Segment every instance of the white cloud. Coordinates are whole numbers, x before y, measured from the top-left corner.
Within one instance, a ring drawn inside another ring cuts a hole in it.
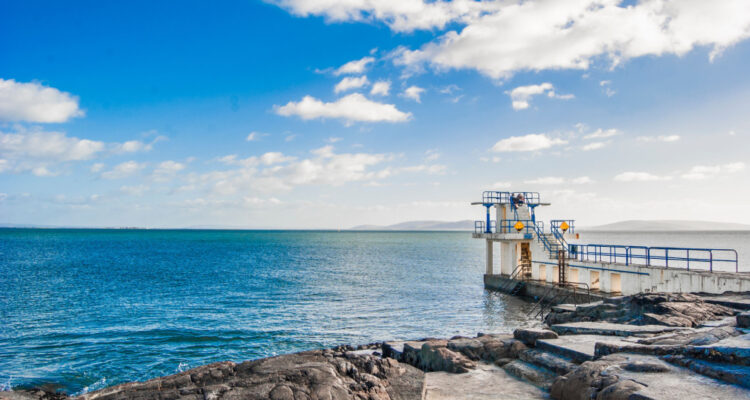
[[[93,173],[97,173],[101,171],[105,168],[105,164],[101,163],[95,163],[90,167],[90,171]]]
[[[130,153],[146,151],[151,151],[156,143],[163,141],[168,139],[164,136],[158,136],[148,143],[142,141],[134,140],[113,144],[110,150],[115,153]]]
[[[617,92],[610,87],[612,81],[608,80],[602,80],[601,82],[600,80],[600,85],[603,89],[605,94],[609,97],[612,97]]]
[[[370,63],[374,62],[375,58],[367,56],[361,59],[348,62],[337,69],[334,72],[335,75],[350,74],[360,74],[364,72]]]
[[[680,140],[680,135],[662,135],[660,136],[641,136],[636,138],[637,141],[649,143],[650,142],[675,142]]]
[[[424,172],[428,174],[444,174],[448,168],[444,165],[436,164],[420,164],[422,165],[409,166],[401,168],[400,171],[409,172]]]
[[[275,112],[280,115],[285,116],[296,115],[305,120],[324,118],[332,118],[341,119],[349,123],[354,122],[405,122],[411,118],[411,113],[406,113],[399,110],[392,104],[388,104],[372,101],[357,92],[338,99],[334,102],[323,102],[311,96],[306,96],[299,102],[291,101],[283,106],[274,106]]]
[[[602,130],[604,129],[598,129],[594,132],[586,135],[582,138],[587,139],[599,139],[612,137],[620,134],[620,132],[616,129],[613,128],[611,129]]]
[[[84,116],[84,112],[79,109],[78,97],[35,82],[25,83],[17,82],[12,79],[7,80],[0,78],[0,121],[20,121],[40,123],[57,123],[64,122],[74,117]]]
[[[466,0],[443,1],[403,0],[382,0],[378,1],[364,0],[352,0],[342,1],[328,0],[324,1],[312,0],[267,0],[270,2],[286,9],[295,15],[304,16],[312,15],[325,17],[329,21],[381,21],[385,23],[393,30],[399,32],[406,32],[418,29],[444,28],[447,24],[453,21],[466,21],[478,17],[481,13],[499,8],[496,2],[481,2]]]
[[[255,131],[253,131],[248,134],[245,140],[249,142],[252,141],[256,141],[260,140],[260,138],[264,136],[268,136],[268,134],[266,133],[259,132]]]
[[[434,149],[430,149],[425,152],[425,160],[428,161],[434,161],[440,158],[441,154],[438,150]]]
[[[416,51],[401,51],[396,60],[398,64],[413,66],[426,63],[440,69],[475,69],[492,78],[506,78],[519,71],[533,71],[567,69],[587,70],[595,60],[606,57],[613,66],[632,58],[651,55],[658,56],[668,54],[683,55],[698,46],[710,47],[712,59],[724,49],[750,36],[750,3],[745,0],[728,0],[719,2],[646,0],[634,4],[625,4],[620,0],[573,0],[569,1],[542,0],[507,3],[495,3],[499,9],[471,19],[460,32],[450,31]]]
[[[525,184],[550,185],[557,185],[565,183],[565,179],[561,177],[541,177],[543,178],[538,178],[524,181]]]
[[[508,181],[499,181],[497,182],[496,182],[491,185],[491,189],[495,190],[508,189],[512,186],[512,183]]]
[[[421,94],[425,92],[425,89],[417,86],[412,86],[408,87],[401,95],[405,97],[413,100],[417,102],[417,103],[421,103]]]
[[[664,176],[659,176],[646,172],[635,172],[629,171],[616,175],[614,179],[615,181],[624,182],[642,182],[659,181],[668,180],[672,177]]]
[[[139,163],[131,160],[121,163],[117,165],[111,170],[103,172],[100,176],[105,179],[120,179],[129,177],[133,175],[145,167],[145,163]]]
[[[58,174],[48,169],[54,165],[67,162],[89,160],[105,150],[106,145],[102,142],[70,137],[61,132],[49,132],[37,130],[26,130],[21,128],[16,133],[6,133],[0,132],[0,160],[3,160],[0,172],[5,171],[23,172],[30,171],[38,176],[49,176]]]
[[[387,96],[390,92],[391,82],[389,81],[379,81],[375,83],[374,83],[369,94],[374,95]]]
[[[563,99],[565,100],[575,98],[572,94],[561,95],[556,93],[552,84],[547,82],[541,84],[535,85],[519,86],[508,92],[505,93],[511,97],[512,103],[512,108],[515,110],[527,109],[530,105],[530,101],[533,96],[545,94],[547,97],[552,98]]]
[[[736,162],[720,165],[707,166],[701,165],[692,167],[687,173],[681,175],[682,179],[693,180],[701,180],[714,177],[720,174],[732,174],[745,170],[745,164],[742,162]]]
[[[342,79],[339,83],[334,86],[334,92],[337,93],[350,90],[360,88],[369,84],[369,82],[366,76],[362,76],[358,77],[346,77]]]
[[[549,176],[551,177],[542,177],[534,179],[524,181],[525,184],[546,185],[576,184],[588,184],[594,182],[587,176],[583,176],[571,179],[567,179],[562,177]]]
[[[584,151],[590,151],[600,149],[608,145],[609,142],[592,142],[580,147]]]
[[[186,164],[177,162],[170,160],[162,162],[154,169],[153,174],[153,179],[157,181],[166,181],[171,179],[178,173],[186,168]]]
[[[567,141],[557,138],[551,138],[545,134],[529,134],[524,136],[515,136],[503,139],[494,144],[491,150],[495,152],[521,152],[536,151],[546,149],[556,145],[566,144]]]

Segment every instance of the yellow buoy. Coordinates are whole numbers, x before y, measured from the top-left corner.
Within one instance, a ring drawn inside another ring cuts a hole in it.
[[[515,229],[520,232],[526,226],[520,221],[518,221],[514,226]]]

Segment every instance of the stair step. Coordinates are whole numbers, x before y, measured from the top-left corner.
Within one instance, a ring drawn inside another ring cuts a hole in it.
[[[669,355],[661,358],[672,364],[687,368],[704,376],[749,388],[750,388],[750,366],[745,366],[712,362],[679,355]]]
[[[545,368],[520,360],[515,360],[506,364],[502,367],[505,371],[514,376],[543,388],[548,389],[551,385],[557,375],[553,372]]]
[[[533,349],[529,349],[520,353],[519,358],[524,361],[547,369],[559,375],[563,375],[566,374],[576,367],[574,363],[570,359]]]

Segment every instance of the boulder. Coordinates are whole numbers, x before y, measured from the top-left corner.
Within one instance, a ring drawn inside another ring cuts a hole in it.
[[[456,373],[464,373],[476,368],[476,363],[460,353],[447,349],[447,341],[443,340],[429,340],[423,344],[419,354],[420,358],[419,363],[421,368],[426,371],[442,371]]]
[[[529,346],[535,346],[538,339],[555,339],[559,336],[553,331],[545,329],[516,329],[514,332],[514,338]]]

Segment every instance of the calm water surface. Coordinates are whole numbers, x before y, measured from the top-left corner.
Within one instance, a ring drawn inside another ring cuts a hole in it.
[[[382,340],[471,335],[481,332],[507,332],[519,326],[536,324],[525,319],[530,303],[485,291],[482,284],[484,244],[467,233],[244,231],[37,230],[0,229],[0,383],[4,388],[52,382],[72,394],[128,381],[143,380],[216,361],[250,359],[346,343],[359,344]]]

